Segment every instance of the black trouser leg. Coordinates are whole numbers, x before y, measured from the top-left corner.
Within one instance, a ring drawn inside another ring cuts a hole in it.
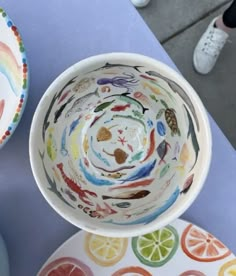
[[[223,22],[225,25],[226,26],[230,28],[236,28],[236,0],[234,0],[231,4],[229,8],[223,13]]]

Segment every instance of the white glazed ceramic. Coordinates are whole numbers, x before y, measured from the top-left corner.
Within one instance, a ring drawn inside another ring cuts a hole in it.
[[[23,113],[27,98],[28,90],[28,66],[25,53],[25,49],[21,37],[17,28],[13,23],[4,10],[0,8],[0,79],[0,149],[8,141],[18,124]]]
[[[43,266],[37,276],[60,275],[65,275],[96,276],[100,275],[113,276],[184,276],[228,276],[236,274],[236,262],[235,255],[219,240],[204,230],[194,225],[182,220],[178,219],[165,227],[142,236],[131,238],[112,238],[99,236],[81,231],[73,236],[55,251]]]
[[[30,137],[30,157],[33,173],[40,190],[51,206],[68,221],[87,231],[107,236],[134,236],[160,228],[181,215],[190,205],[199,193],[207,174],[211,157],[211,140],[210,129],[205,109],[191,86],[176,72],[160,62],[144,56],[125,53],[114,53],[92,57],[75,64],[59,76],[46,91],[38,106],[33,119]]]

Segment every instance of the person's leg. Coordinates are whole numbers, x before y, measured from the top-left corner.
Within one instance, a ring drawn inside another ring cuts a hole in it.
[[[222,21],[225,26],[229,28],[236,28],[236,0],[234,0],[228,9],[224,12],[222,17]]]
[[[132,3],[135,7],[140,8],[147,6],[150,1],[151,0],[131,0]]]
[[[231,28],[236,28],[236,0],[234,0],[231,4],[229,8],[223,13],[223,15],[216,18],[212,21],[205,32],[201,37],[195,48],[193,56],[193,64],[196,71],[202,74],[206,74],[210,72],[213,68],[219,56],[221,51],[225,44],[229,35],[229,32],[233,29]]]

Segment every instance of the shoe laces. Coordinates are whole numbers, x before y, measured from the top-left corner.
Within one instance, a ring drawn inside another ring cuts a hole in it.
[[[208,35],[206,39],[206,42],[204,43],[203,52],[213,57],[217,57],[222,49],[226,41],[227,40],[223,38],[221,34],[218,34],[215,30],[211,30]]]

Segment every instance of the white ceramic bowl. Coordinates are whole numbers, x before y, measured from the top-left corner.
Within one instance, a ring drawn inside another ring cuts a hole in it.
[[[17,126],[23,113],[27,99],[28,93],[28,66],[23,43],[17,27],[13,23],[4,10],[0,8],[0,79],[0,148],[2,148],[10,138]]]
[[[87,231],[106,236],[134,236],[153,231],[164,226],[182,214],[191,204],[200,192],[208,172],[211,156],[211,133],[206,112],[199,98],[193,89],[182,76],[167,66],[153,59],[141,55],[125,53],[111,53],[88,58],[74,65],[61,74],[49,87],[39,103],[32,122],[30,137],[30,157],[33,173],[40,190],[51,206],[64,218],[73,224]]]

